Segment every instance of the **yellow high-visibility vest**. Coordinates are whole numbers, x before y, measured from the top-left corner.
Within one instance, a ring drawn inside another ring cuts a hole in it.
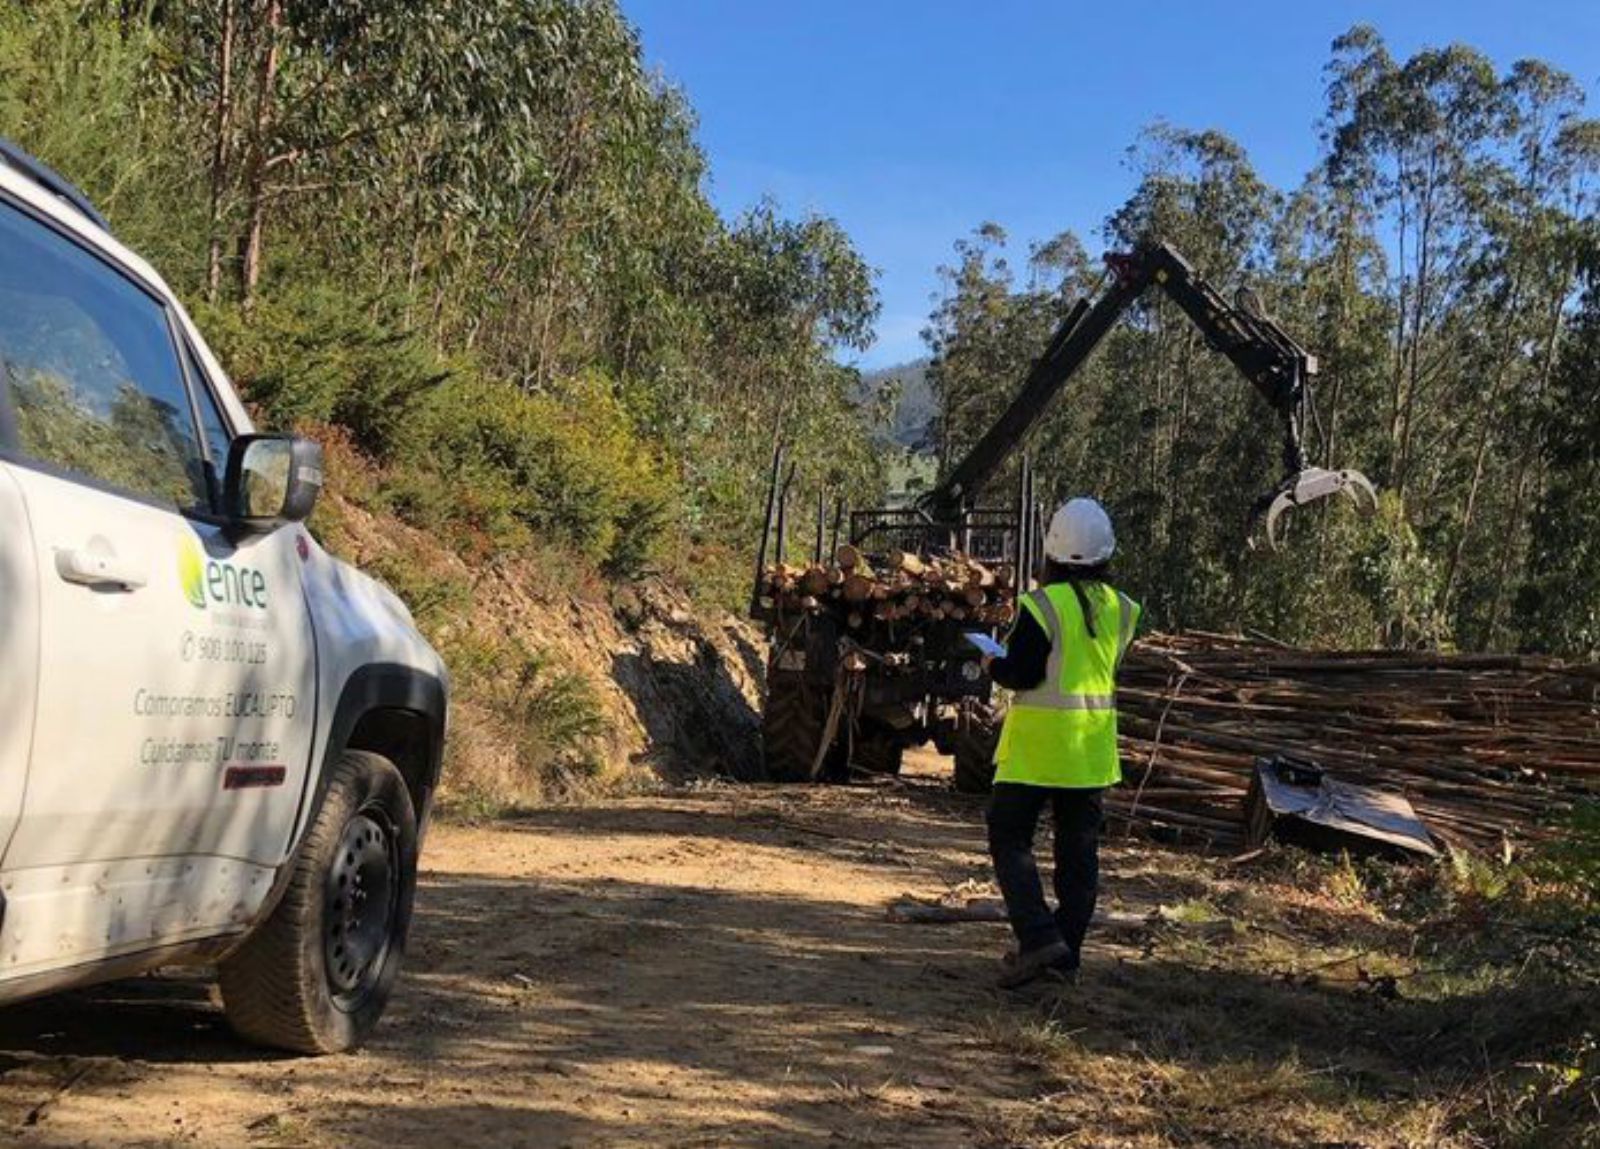
[[[1016,694],[1007,713],[996,752],[996,781],[1065,788],[1102,788],[1121,782],[1115,701],[1115,670],[1133,637],[1141,609],[1138,603],[1105,583],[1079,583],[1093,613],[1096,634],[1090,635],[1080,603],[1070,584],[1056,583],[1021,596],[1021,605],[1047,633],[1051,645],[1045,678],[1037,687]]]

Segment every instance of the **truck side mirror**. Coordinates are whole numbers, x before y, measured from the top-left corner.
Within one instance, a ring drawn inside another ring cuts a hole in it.
[[[233,440],[227,462],[224,486],[225,511],[229,519],[248,528],[270,529],[286,522],[301,522],[311,514],[323,484],[323,452],[319,444],[298,436],[276,435],[244,435]]]

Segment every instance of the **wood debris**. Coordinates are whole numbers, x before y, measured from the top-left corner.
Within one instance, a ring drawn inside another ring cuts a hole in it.
[[[1161,830],[1168,836],[1234,851],[1244,842],[1243,804],[1256,759],[1282,752],[1313,759],[1338,779],[1402,791],[1432,832],[1448,844],[1493,848],[1504,839],[1525,840],[1546,835],[1549,821],[1583,797],[1600,797],[1600,667],[1524,655],[1305,651],[1218,635],[1192,633],[1144,637],[1132,650],[1120,672],[1118,706],[1125,784],[1107,796],[1111,824]]]
[[[907,894],[889,904],[886,914],[887,920],[901,924],[940,924],[1009,921],[1005,903],[998,897],[971,898],[959,902],[922,898]],[[1154,911],[1143,914],[1100,908],[1095,910],[1091,923],[1095,928],[1105,930],[1143,930],[1165,925],[1217,927],[1232,928],[1226,919],[1193,920],[1160,906]]]

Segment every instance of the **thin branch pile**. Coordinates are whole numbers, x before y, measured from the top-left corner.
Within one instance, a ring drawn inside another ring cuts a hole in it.
[[[1112,824],[1160,830],[1228,850],[1242,845],[1244,798],[1256,759],[1282,752],[1313,759],[1340,779],[1403,791],[1434,834],[1450,843],[1481,847],[1542,836],[1550,819],[1582,797],[1600,797],[1600,667],[1521,655],[1449,655],[1420,652],[1314,652],[1213,635],[1153,635],[1139,641],[1120,673],[1118,705],[1125,783],[1108,801]]]
[[[845,630],[865,633],[895,629],[904,630],[919,622],[949,620],[983,628],[1008,626],[1014,613],[1014,573],[1010,566],[991,567],[961,554],[932,558],[902,551],[870,558],[854,547],[842,544],[830,562],[800,566],[782,562],[766,569],[763,591],[782,617],[827,612],[835,615]]]

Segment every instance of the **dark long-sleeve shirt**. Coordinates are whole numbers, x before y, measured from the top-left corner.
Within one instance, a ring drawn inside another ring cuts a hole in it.
[[[1000,686],[1015,691],[1033,689],[1045,680],[1050,648],[1050,636],[1029,610],[1019,610],[1018,618],[1008,639],[1006,657],[993,659],[989,667],[991,677]]]
[[[991,677],[1000,686],[1015,691],[1028,690],[1040,685],[1046,677],[1051,644],[1049,634],[1033,613],[1022,607],[1019,602],[1018,618],[1007,641],[1007,656],[990,662]],[[1069,583],[1077,592],[1079,602],[1087,617],[1090,609],[1082,591],[1074,584]],[[1093,636],[1095,629],[1090,618],[1089,634]]]

